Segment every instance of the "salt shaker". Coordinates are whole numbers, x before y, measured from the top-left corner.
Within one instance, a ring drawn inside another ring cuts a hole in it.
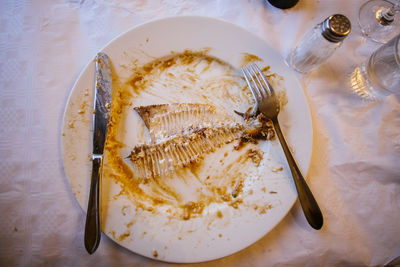
[[[293,50],[289,56],[289,64],[296,70],[302,73],[306,73],[314,69],[327,60],[342,43],[345,38],[350,32],[351,28],[351,24],[349,20],[346,16],[340,14],[336,14],[329,17],[319,24],[314,27],[311,31],[307,33],[299,43]]]

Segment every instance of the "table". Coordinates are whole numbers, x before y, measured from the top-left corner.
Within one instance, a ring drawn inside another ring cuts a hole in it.
[[[309,185],[320,205],[325,221],[322,230],[316,231],[308,226],[298,202],[278,226],[255,244],[231,256],[200,265],[209,266],[229,265],[236,266],[349,266],[375,266],[382,265],[400,254],[400,102],[398,97],[392,95],[380,101],[364,101],[352,93],[348,84],[349,74],[354,67],[364,61],[379,45],[362,37],[356,21],[358,9],[364,1],[301,0],[297,6],[288,10],[279,10],[261,0],[235,1],[222,0],[188,1],[68,0],[44,1],[3,0],[0,15],[0,136],[0,182],[0,226],[0,266],[108,266],[129,265],[151,266],[164,264],[143,257],[126,250],[104,236],[95,255],[88,255],[83,244],[83,236],[85,215],[74,198],[63,171],[60,147],[62,117],[69,93],[79,73],[100,49],[115,37],[134,26],[156,18],[177,15],[201,15],[221,18],[239,25],[265,39],[285,57],[306,31],[330,15],[337,13],[345,14],[352,21],[352,32],[343,45],[326,63],[308,75],[298,75],[310,105],[314,134],[313,153],[308,178]]]

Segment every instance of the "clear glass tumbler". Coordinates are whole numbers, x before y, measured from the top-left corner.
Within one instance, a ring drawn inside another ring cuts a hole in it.
[[[368,61],[355,69],[352,74],[350,81],[352,90],[365,99],[379,99],[390,94],[400,95],[400,34],[399,34],[374,52],[370,57]]]

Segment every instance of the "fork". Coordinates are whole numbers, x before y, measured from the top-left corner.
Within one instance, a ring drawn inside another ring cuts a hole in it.
[[[274,91],[273,87],[269,83],[257,65],[253,63],[242,69],[242,72],[247,83],[255,99],[255,105],[252,112],[253,114],[258,110],[272,121],[277,135],[280,142],[289,165],[303,211],[308,222],[313,228],[319,230],[323,224],[323,217],[319,207],[315,199],[297,165],[289,149],[282,132],[278,120],[278,115],[280,111],[280,102]]]

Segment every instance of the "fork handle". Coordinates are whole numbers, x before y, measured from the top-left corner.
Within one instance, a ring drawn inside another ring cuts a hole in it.
[[[322,227],[323,223],[323,217],[319,207],[314,197],[298,167],[288,147],[280,127],[277,117],[272,119],[272,121],[277,135],[282,147],[290,168],[298,194],[299,200],[306,218],[308,222],[314,229],[318,230]]]

